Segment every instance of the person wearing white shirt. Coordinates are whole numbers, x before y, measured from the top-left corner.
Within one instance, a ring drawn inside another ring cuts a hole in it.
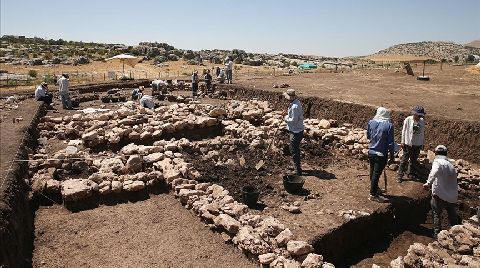
[[[288,89],[283,95],[290,103],[287,111],[284,115],[284,121],[286,122],[290,140],[290,151],[292,156],[296,171],[297,175],[302,175],[301,161],[300,154],[300,145],[303,138],[305,128],[304,123],[303,110],[300,102],[297,97],[294,89]]]
[[[153,97],[149,95],[143,95],[140,100],[140,106],[144,108],[153,109],[154,109],[155,105]]]
[[[424,140],[425,124],[424,118],[425,112],[423,106],[416,106],[412,111],[412,115],[407,117],[404,121],[402,130],[401,139],[401,147],[403,150],[403,154],[400,162],[399,169],[397,175],[397,182],[402,183],[408,165],[408,175],[411,179],[415,177],[415,172],[418,167],[418,158],[421,150],[424,144]]]
[[[40,86],[39,85],[35,91],[35,99],[38,101],[42,101],[49,105],[53,102],[52,101],[53,96],[49,93],[47,92],[48,88],[48,86],[46,82],[42,82]]]
[[[226,76],[227,84],[232,84],[233,74],[233,61],[229,58],[227,58],[225,65],[226,72]]]
[[[69,78],[68,74],[62,74],[61,78],[57,81],[59,88],[59,93],[61,97],[62,103],[64,109],[71,110],[72,108],[72,104],[69,93],[69,82],[68,78]]]
[[[431,189],[432,197],[431,202],[434,224],[434,236],[436,237],[441,230],[441,215],[444,208],[447,211],[449,222],[451,226],[458,224],[458,216],[455,209],[456,203],[458,199],[458,190],[457,173],[453,165],[447,157],[447,148],[443,145],[438,145],[435,149],[435,153],[436,157],[432,163],[432,167],[427,182],[423,185],[425,189]]]

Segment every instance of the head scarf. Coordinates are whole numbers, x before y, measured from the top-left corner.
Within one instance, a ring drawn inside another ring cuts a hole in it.
[[[374,120],[381,122],[386,121],[390,121],[390,115],[389,111],[386,108],[382,107],[378,107],[377,110],[376,114],[374,118]]]

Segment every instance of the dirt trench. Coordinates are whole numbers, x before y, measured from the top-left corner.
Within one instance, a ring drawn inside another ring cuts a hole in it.
[[[24,267],[29,265],[33,248],[32,246],[34,223],[34,217],[35,205],[30,202],[28,194],[29,188],[25,181],[28,175],[28,166],[27,162],[17,160],[28,159],[28,151],[37,147],[37,140],[39,136],[39,132],[37,126],[42,116],[46,115],[46,106],[42,104],[37,106],[32,119],[25,130],[23,138],[18,146],[17,154],[12,159],[14,162],[11,169],[2,179],[0,186],[0,266],[4,265],[7,267]],[[2,161],[7,161],[7,159],[2,159]]]

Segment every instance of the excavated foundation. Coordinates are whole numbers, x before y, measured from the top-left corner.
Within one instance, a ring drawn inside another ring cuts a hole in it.
[[[227,189],[237,202],[242,202],[240,190],[243,186],[253,185],[261,191],[259,205],[249,209],[253,212],[277,217],[297,232],[299,237],[312,244],[315,252],[322,255],[325,260],[341,267],[353,265],[377,252],[383,251],[393,239],[404,231],[424,223],[429,209],[429,197],[427,193],[419,191],[420,183],[413,182],[403,189],[396,185],[389,191],[391,203],[383,206],[361,205],[369,202],[364,193],[358,195],[358,187],[369,183],[361,179],[368,170],[365,161],[355,155],[336,151],[334,147],[314,139],[306,137],[302,147],[307,181],[303,192],[292,194],[285,192],[281,183],[282,176],[291,172],[291,160],[286,148],[288,142],[286,133],[282,133],[270,149],[252,147],[247,144],[232,151],[227,145],[214,148],[219,154],[209,158],[202,158],[201,146],[183,152],[184,156],[203,176],[197,179],[202,183],[216,183]],[[38,206],[62,202],[62,196],[57,194],[38,196],[28,201],[28,189],[23,180],[29,174],[26,165],[20,163],[6,182],[5,199],[17,204],[2,209],[0,216],[1,254],[0,265],[21,267],[29,265],[33,246],[33,215]],[[306,117],[335,119],[340,123],[348,122],[361,127],[373,113],[374,108],[344,103],[340,104],[315,98],[303,98]],[[225,125],[218,124],[213,126],[197,129],[187,129],[172,133],[165,133],[159,138],[139,141],[123,140],[115,144],[107,143],[92,147],[92,152],[110,151],[117,152],[130,143],[149,146],[160,140],[178,140],[183,138],[200,143],[225,135]],[[172,189],[165,183],[160,183],[135,192],[125,192],[103,196],[92,196],[79,202],[63,201],[64,205],[71,211],[91,209],[103,204],[108,205],[145,200],[152,194],[168,193]],[[480,159],[478,145],[471,133],[480,130],[479,124],[461,122],[451,123],[434,118],[427,136],[432,144],[444,138],[443,134],[433,137],[434,131],[444,132],[442,128],[459,126],[452,131],[466,134],[450,145],[455,150],[460,147],[469,148],[465,153],[457,150],[455,154],[476,162]],[[284,108],[284,102],[280,94],[235,87],[229,89],[233,98],[244,99],[258,98],[269,101],[274,108]],[[38,131],[36,127],[45,113],[44,106],[40,106],[28,130],[29,134],[21,146],[35,150],[37,146]],[[285,211],[284,204],[301,206],[302,212],[297,216]],[[465,195],[467,199],[461,202],[463,217],[471,213],[471,200]],[[112,85],[103,85],[95,88],[81,87],[79,91],[94,92],[108,90]],[[337,213],[347,210],[342,204],[359,204],[353,212]],[[257,127],[262,125],[263,120],[252,120],[251,124]],[[263,159],[266,164],[258,170],[254,165]],[[405,114],[399,113],[393,118],[397,124]],[[22,149],[18,159],[26,159],[27,153]],[[342,217],[349,213],[356,216],[345,221]],[[235,161],[242,159],[241,164],[228,164],[228,159]],[[390,172],[388,177],[393,178],[394,173]]]

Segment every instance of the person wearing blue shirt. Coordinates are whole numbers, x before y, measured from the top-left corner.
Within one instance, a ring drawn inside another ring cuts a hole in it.
[[[387,163],[388,155],[390,155],[390,161],[393,162],[394,158],[394,129],[393,125],[390,121],[390,113],[385,107],[379,107],[374,118],[368,122],[367,133],[367,137],[370,141],[369,145],[368,156],[370,164],[370,179],[371,183],[369,201],[385,202],[386,198],[379,195],[379,190],[378,183],[381,175]]]
[[[283,94],[286,99],[290,101],[288,109],[285,115],[284,119],[287,124],[287,129],[289,133],[290,141],[290,151],[294,162],[297,175],[302,175],[302,171],[300,157],[300,144],[303,137],[304,131],[303,112],[302,107],[300,102],[297,98],[294,89],[289,89]]]

